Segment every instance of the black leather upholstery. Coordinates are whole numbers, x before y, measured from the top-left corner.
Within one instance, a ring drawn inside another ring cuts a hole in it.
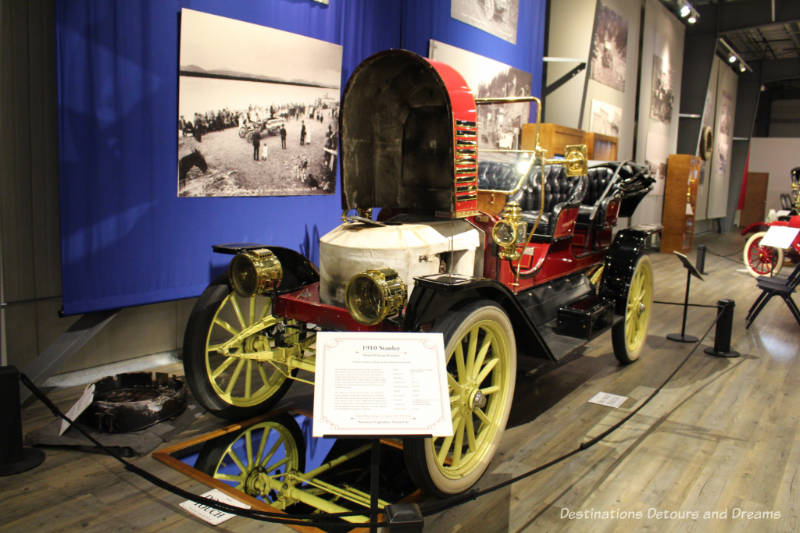
[[[531,226],[536,222],[541,202],[541,191],[540,186],[542,174],[544,175],[545,187],[545,195],[544,210],[535,234],[548,236],[552,235],[559,214],[564,208],[578,206],[586,193],[586,176],[567,177],[565,168],[561,165],[546,165],[542,172],[536,172],[527,180],[522,189],[513,199],[519,201],[523,211],[523,219]]]
[[[480,161],[478,171],[479,189],[509,190],[515,187],[518,176],[512,164],[493,161]]]

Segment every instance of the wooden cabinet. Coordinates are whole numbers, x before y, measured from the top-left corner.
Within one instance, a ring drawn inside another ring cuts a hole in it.
[[[668,157],[662,220],[663,227],[660,251],[665,254],[674,251],[687,252],[692,248],[696,207],[698,181],[700,173],[701,159],[697,156],[686,154],[673,154]]]
[[[761,222],[765,220],[766,202],[769,174],[762,172],[748,172],[744,204],[740,217],[740,226],[745,227],[757,222]]]
[[[547,157],[564,156],[566,145],[587,144],[587,157],[591,160],[600,160],[617,161],[618,138],[598,133],[588,132],[552,123],[542,123],[539,130],[540,144],[547,152]],[[521,148],[526,151],[535,149],[536,123],[522,124]]]

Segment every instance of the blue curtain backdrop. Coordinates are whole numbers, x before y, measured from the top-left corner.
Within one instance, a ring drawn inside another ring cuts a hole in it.
[[[308,0],[57,0],[57,18],[60,187],[63,305],[67,314],[144,304],[198,295],[213,277],[224,269],[228,258],[211,253],[212,243],[251,241],[279,245],[299,250],[318,262],[318,237],[337,225],[340,213],[339,182],[334,196],[244,198],[176,198],[178,50],[180,9],[184,7],[271,27],[343,45],[342,86],[362,59],[382,49],[404,47],[426,56],[430,37],[533,72],[534,88],[540,86],[544,28],[544,0],[520,0],[517,45],[512,44],[450,18],[450,0],[331,0],[327,7]]]

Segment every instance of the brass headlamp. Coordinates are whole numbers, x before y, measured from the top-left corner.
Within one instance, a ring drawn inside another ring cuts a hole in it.
[[[519,203],[515,201],[509,201],[505,206],[501,214],[501,219],[496,223],[492,229],[492,237],[494,241],[500,248],[498,255],[501,259],[519,260],[521,254],[517,245],[524,243],[527,225],[522,219],[522,211]]]
[[[280,262],[271,250],[264,248],[260,249],[249,250],[236,254],[231,261],[228,274],[230,284],[237,294],[246,297],[258,294],[263,295],[278,287],[282,279],[282,267]]]
[[[407,295],[407,287],[396,271],[390,268],[382,268],[383,269],[368,270],[352,277],[346,286],[345,302],[347,310],[355,320],[366,325],[376,325],[386,318],[399,312],[404,306]]]

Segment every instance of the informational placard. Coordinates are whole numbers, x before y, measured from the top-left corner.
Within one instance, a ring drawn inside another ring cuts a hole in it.
[[[604,392],[597,392],[593,397],[589,399],[589,403],[593,403],[606,406],[615,408],[619,408],[628,398],[627,397]]]
[[[235,515],[213,508],[201,503],[187,500],[178,505],[191,514],[213,525],[218,525],[234,517]],[[204,497],[233,506],[245,509],[250,509],[249,505],[239,501],[216,489],[213,489],[201,495]]]
[[[800,231],[800,228],[796,228],[785,226],[770,226],[765,235],[760,242],[760,246],[768,246],[776,248],[786,249],[790,247]]]
[[[376,436],[399,435],[447,436],[453,435],[443,340],[441,333],[341,332],[319,332],[316,338],[317,345],[314,398],[313,436]]]
[[[88,384],[85,388],[81,396],[71,408],[67,411],[66,416],[71,420],[75,421],[88,406],[93,402],[95,389],[95,384]],[[67,421],[62,419],[59,430],[59,435],[63,435],[71,425]]]

